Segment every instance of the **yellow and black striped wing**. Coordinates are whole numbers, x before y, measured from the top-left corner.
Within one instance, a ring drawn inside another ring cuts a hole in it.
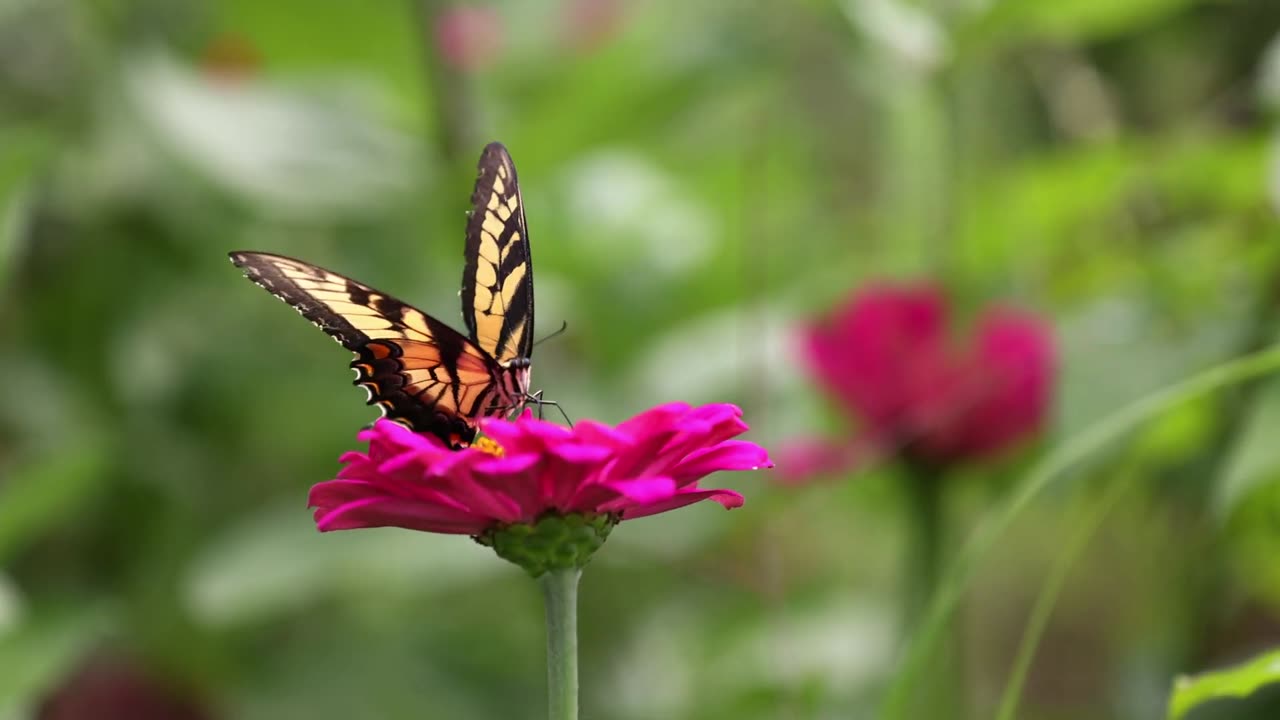
[[[476,434],[475,420],[487,410],[501,371],[490,356],[452,328],[393,297],[344,276],[293,258],[259,252],[232,252],[229,258],[248,278],[288,304],[358,356],[350,364],[357,374],[355,384],[368,390],[368,404],[377,405],[386,417],[420,432],[430,432],[455,447],[468,444]]]
[[[465,254],[466,262],[461,293],[464,319],[473,341],[488,354],[504,365],[518,358],[528,359],[532,353],[534,312],[532,265],[523,204],[518,185],[515,167],[504,146],[495,142],[485,147],[479,160],[477,181],[472,198],[472,208],[467,226]]]

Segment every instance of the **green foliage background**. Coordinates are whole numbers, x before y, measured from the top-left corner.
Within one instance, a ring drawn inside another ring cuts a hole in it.
[[[744,406],[754,439],[776,449],[788,439],[851,433],[794,364],[793,328],[871,278],[937,278],[955,294],[962,319],[994,300],[1013,300],[1052,318],[1062,359],[1052,433],[1020,456],[955,477],[945,496],[950,538],[964,539],[1040,452],[1132,401],[1197,371],[1272,344],[1280,319],[1280,146],[1273,119],[1280,100],[1280,6],[1270,0],[803,0],[799,2],[516,0],[489,5],[501,34],[483,67],[464,71],[442,62],[431,20],[449,8],[431,1],[0,0],[0,499],[0,717],[22,718],[95,647],[129,648],[234,718],[536,718],[542,711],[542,617],[534,584],[468,540],[388,530],[317,535],[304,504],[308,486],[331,476],[370,413],[349,383],[346,353],[241,278],[224,257],[238,247],[283,252],[343,271],[455,322],[465,204],[482,143],[502,139],[519,166],[536,258],[540,329],[570,328],[536,350],[534,382],[576,416],[615,421],[663,400],[732,401]],[[1179,407],[1093,458],[1026,509],[981,564],[953,622],[955,652],[931,658],[930,673],[955,685],[954,718],[993,715],[1032,604],[1080,520],[1116,482],[1129,483],[1070,572],[1032,665],[1019,718],[1162,718],[1173,674],[1219,667],[1280,643],[1280,386],[1257,381]],[[584,576],[582,604],[584,716],[601,719],[874,718],[899,667],[903,518],[893,466],[841,481],[784,489],[761,476],[713,478],[749,496],[733,514],[702,506],[621,526]],[[1276,717],[1276,693],[1209,705],[1185,717]]]

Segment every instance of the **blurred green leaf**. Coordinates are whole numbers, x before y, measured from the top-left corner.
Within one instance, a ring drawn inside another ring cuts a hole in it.
[[[187,68],[166,55],[155,53],[132,59],[127,68],[126,87],[140,122],[133,129],[143,141],[154,142],[208,179],[252,203],[263,204],[271,210],[314,221],[319,212],[339,213],[384,208],[408,189],[416,155],[413,141],[378,119],[367,94],[336,84],[319,89],[266,81],[228,85]]]
[[[1271,206],[1274,212],[1280,213],[1280,134],[1277,134],[1272,146],[1267,175],[1267,191]],[[1280,57],[1280,51],[1276,54]]]
[[[1244,490],[1232,499],[1229,513],[1225,517],[1225,536],[1228,542],[1230,563],[1239,582],[1251,595],[1270,607],[1280,607],[1280,567],[1275,560],[1280,551],[1280,476],[1273,472],[1265,477],[1256,479]]]
[[[47,129],[29,126],[0,126],[0,199],[7,198],[54,152],[56,139]]]
[[[1230,351],[1239,326],[1222,317],[1214,324],[1193,324],[1185,332],[1172,332],[1157,325],[1161,310],[1136,298],[1128,297],[1094,298],[1088,306],[1058,322],[1056,331],[1060,341],[1063,368],[1059,376],[1060,398],[1058,402],[1059,431],[1068,436],[1081,432],[1122,405],[1136,400],[1215,362]],[[1176,411],[1187,420],[1182,426],[1192,437],[1206,421],[1196,417],[1194,408]],[[1164,418],[1161,424],[1178,421]]]
[[[1188,137],[1173,135],[1078,146],[1066,151],[1039,154],[1026,161],[1013,163],[973,190],[962,214],[960,253],[966,270],[974,274],[1004,274],[1012,262],[1056,269],[1063,277],[1058,283],[1089,281],[1093,286],[1125,274],[1133,264],[1145,266],[1162,259],[1151,247],[1168,254],[1170,270],[1185,282],[1205,277],[1187,272],[1167,229],[1166,216],[1175,210],[1185,217],[1221,221],[1227,213],[1256,213],[1267,204],[1264,182],[1269,147],[1265,136],[1230,137]],[[1208,236],[1202,255],[1216,261],[1233,247],[1226,239],[1242,242],[1257,231],[1247,225],[1233,233]],[[1053,262],[1063,256],[1072,260],[1060,267]]]
[[[1026,262],[1031,252],[1044,256],[1066,241],[1094,240],[1088,237],[1081,238],[1080,230],[1100,216],[1106,216],[1109,207],[1125,195],[1125,189],[1140,173],[1141,165],[1134,149],[1124,144],[1086,147],[1055,154],[1043,154],[1008,168],[978,187],[962,217],[960,249],[971,273],[1003,268],[1015,257]],[[1113,234],[1107,241],[1114,247],[1120,238]]]
[[[43,693],[68,672],[99,639],[106,626],[104,615],[98,608],[82,605],[76,608],[44,608],[28,617],[17,627],[0,634],[0,717],[9,718],[26,717]]]
[[[28,204],[22,192],[10,192],[6,195],[0,195],[0,287],[10,278],[10,267],[13,263],[14,257],[20,250],[19,245],[26,223]]]
[[[1080,501],[1072,522],[1073,530],[1054,562],[1034,602],[1019,643],[1018,651],[1003,690],[996,720],[1014,720],[1025,688],[1026,679],[1045,631],[1068,576],[1079,557],[1098,531],[1104,519],[1124,493],[1133,487],[1127,483],[1112,483],[1103,493],[1092,500]]]
[[[1280,383],[1268,382],[1258,390],[1260,396],[1255,400],[1242,430],[1236,437],[1223,476],[1216,480],[1213,511],[1221,518],[1229,517],[1235,512],[1237,505],[1263,484],[1274,480],[1280,470],[1280,444],[1275,442],[1275,429],[1280,423]]]
[[[1209,209],[1219,212],[1231,210],[1254,211],[1264,207],[1267,199],[1265,184],[1259,180],[1265,176],[1268,160],[1272,156],[1270,139],[1266,133],[1249,133],[1222,137],[1212,135],[1198,136],[1175,135],[1159,139],[1148,147],[1140,163],[1151,173],[1156,187],[1164,193],[1165,202],[1170,206],[1186,211]]]
[[[424,106],[423,95],[426,84],[421,63],[424,42],[429,42],[431,29],[419,23],[411,1],[398,1],[355,4],[327,1],[320,4],[299,0],[264,3],[251,0],[233,0],[214,4],[214,25],[218,31],[245,43],[250,52],[262,59],[264,71],[285,74],[327,74],[335,72],[359,73],[361,82],[393,89],[394,108],[405,120],[417,120]]]
[[[840,7],[854,26],[884,47],[901,62],[922,70],[932,70],[949,52],[949,40],[936,15],[931,13],[923,7],[895,0],[845,0]]]
[[[1280,681],[1280,649],[1262,655],[1250,661],[1232,668],[1190,676],[1180,676],[1176,678],[1170,698],[1167,719],[1179,720],[1199,705],[1214,700],[1246,697],[1265,685]]]
[[[516,569],[465,537],[431,535],[390,528],[354,533],[319,534],[300,494],[295,502],[283,502],[252,515],[213,539],[191,568],[184,590],[185,600],[194,616],[212,626],[236,626],[305,608],[333,594],[356,594],[373,591],[380,595],[442,593]]]
[[[0,283],[9,277],[9,268],[16,253],[20,251],[19,242],[25,229],[25,220],[29,182],[33,175],[48,159],[54,151],[54,139],[46,130],[28,127],[0,127]]]
[[[0,488],[0,562],[7,560],[22,544],[44,529],[55,526],[74,516],[77,509],[87,504],[103,487],[103,474],[107,464],[106,450],[101,444],[89,441],[78,443],[74,451],[54,453],[20,462],[8,472]]]
[[[985,45],[1003,41],[1039,40],[1078,41],[1098,40],[1144,27],[1196,4],[1199,0],[1127,0],[1120,2],[1109,0],[1060,0],[1052,2],[1037,0],[997,0],[984,12],[976,16],[962,32],[966,41]]]
[[[1020,514],[1056,480],[1073,467],[1137,427],[1184,403],[1213,392],[1280,370],[1280,346],[1218,365],[1149,395],[1092,424],[1089,428],[1067,440],[1035,466],[1020,482],[1015,492],[995,510],[985,525],[972,535],[952,565],[930,604],[925,621],[912,637],[901,665],[886,695],[883,716],[891,718],[912,717],[913,693],[919,686],[925,666],[940,641],[942,630],[953,612],[976,567],[996,546],[996,542]]]

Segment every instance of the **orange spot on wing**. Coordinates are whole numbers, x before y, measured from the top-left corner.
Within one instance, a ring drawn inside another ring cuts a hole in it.
[[[468,352],[458,356],[456,368],[459,373],[476,373],[488,376],[488,369],[481,357],[472,354]]]

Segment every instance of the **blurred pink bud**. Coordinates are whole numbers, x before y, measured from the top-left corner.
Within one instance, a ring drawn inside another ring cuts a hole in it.
[[[561,6],[563,36],[565,44],[572,48],[582,51],[592,50],[608,42],[622,27],[625,7],[621,0],[564,0]]]
[[[472,72],[481,70],[493,65],[503,46],[503,34],[502,18],[494,9],[486,7],[454,6],[441,11],[436,17],[434,23],[434,33],[439,54],[448,65],[461,71]]]
[[[208,720],[214,716],[189,690],[156,675],[128,657],[104,652],[94,655],[45,699],[35,716],[36,720],[159,720]]]
[[[934,465],[956,464],[994,456],[1042,430],[1048,413],[1057,361],[1051,328],[1035,315],[1003,306],[987,307],[971,332],[954,338],[949,331],[949,308],[941,290],[930,284],[909,286],[881,285],[863,290],[835,309],[829,318],[805,329],[803,354],[818,382],[848,413],[861,421],[864,435],[859,442],[877,445],[887,453],[901,453]]]
[[[232,82],[244,80],[258,74],[263,64],[260,54],[255,46],[244,37],[234,34],[224,34],[216,37],[206,46],[201,54],[199,64],[205,75],[217,80]]]

